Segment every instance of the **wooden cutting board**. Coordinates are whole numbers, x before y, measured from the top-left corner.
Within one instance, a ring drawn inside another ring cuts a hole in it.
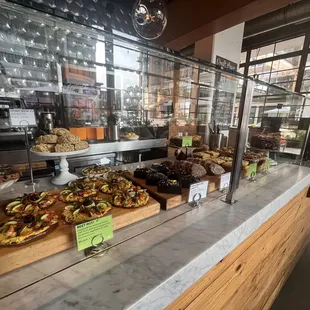
[[[57,227],[49,233],[44,236],[23,245],[7,247],[0,247],[0,275],[16,269],[44,258],[76,246],[75,232],[74,225],[67,224],[62,218],[61,215],[64,207],[64,203],[57,201],[50,209],[55,210],[60,219]],[[160,211],[160,204],[155,200],[152,197],[146,207],[126,209],[113,207],[111,211],[114,231],[152,216],[158,214]],[[7,217],[4,213],[4,209],[8,201],[0,201],[0,221]],[[111,197],[100,193],[99,197],[108,199]],[[53,191],[56,195],[60,191]]]
[[[159,193],[157,190],[157,186],[153,186],[147,185],[144,179],[135,178],[132,173],[125,176],[135,184],[143,188],[147,189],[152,197],[159,201],[162,209],[167,210],[177,207],[188,202],[189,189],[183,188],[181,195],[173,194]],[[208,193],[213,192],[219,188],[220,184],[220,176],[206,176],[202,178],[201,177],[201,181],[209,181],[208,186]]]

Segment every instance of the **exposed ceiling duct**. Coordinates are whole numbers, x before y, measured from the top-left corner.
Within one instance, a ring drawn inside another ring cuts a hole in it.
[[[310,21],[310,1],[303,0],[287,6],[281,9],[267,14],[249,21],[245,25],[244,35],[244,39],[248,39],[254,36],[260,35],[270,31],[273,31],[289,25],[296,25]]]

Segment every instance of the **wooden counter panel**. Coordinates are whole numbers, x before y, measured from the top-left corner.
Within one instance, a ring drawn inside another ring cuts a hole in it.
[[[307,242],[310,230],[310,199],[305,197],[309,189],[305,189],[258,229],[220,262],[165,309],[173,310],[182,309],[227,309],[231,310],[248,309],[269,309],[285,281],[298,260]]]

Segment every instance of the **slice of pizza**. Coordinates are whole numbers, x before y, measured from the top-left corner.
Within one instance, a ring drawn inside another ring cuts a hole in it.
[[[54,211],[40,210],[35,213],[31,214],[18,213],[15,216],[5,220],[0,223],[0,246],[9,246],[14,245],[23,244],[39,237],[45,234],[53,227],[58,223],[58,217]]]
[[[66,222],[76,224],[102,217],[112,208],[111,204],[107,201],[102,200],[100,201],[91,198],[87,198],[82,202],[71,204],[66,205],[63,212],[64,217]]]

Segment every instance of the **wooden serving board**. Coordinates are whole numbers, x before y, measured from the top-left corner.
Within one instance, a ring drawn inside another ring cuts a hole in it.
[[[37,239],[23,245],[7,247],[0,247],[0,275],[16,269],[52,255],[76,246],[75,231],[74,225],[68,224],[62,219],[61,214],[64,207],[64,203],[57,201],[50,209],[55,210],[59,217],[59,222],[57,227],[49,233]],[[113,207],[111,211],[113,222],[113,227],[114,231],[152,216],[158,214],[160,211],[160,203],[151,198],[149,202],[145,207],[125,209]],[[4,213],[4,209],[8,201],[0,201],[0,221],[7,217]],[[110,196],[99,193],[99,197],[109,199]],[[56,195],[59,191],[53,191]]]
[[[130,179],[133,183],[143,188],[147,189],[151,196],[155,198],[158,202],[159,201],[162,209],[167,210],[177,207],[183,204],[188,202],[189,189],[183,188],[181,195],[173,194],[159,193],[157,190],[157,186],[153,186],[147,185],[144,179],[135,178],[132,174],[127,174],[126,178]],[[219,189],[220,183],[220,176],[206,176],[202,178],[201,177],[201,181],[209,181],[208,186],[208,193],[213,192]]]

